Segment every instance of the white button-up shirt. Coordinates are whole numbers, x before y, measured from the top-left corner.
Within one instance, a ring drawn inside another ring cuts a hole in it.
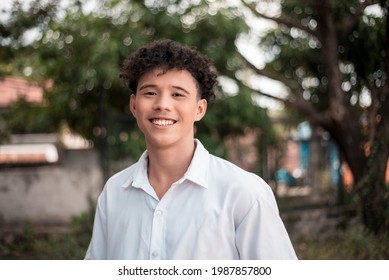
[[[85,259],[239,259],[296,259],[295,253],[284,225],[280,217],[273,193],[269,186],[257,175],[247,172],[227,161],[209,154],[197,139],[196,148],[191,164],[183,177],[172,185],[160,201],[148,180],[147,171],[148,154],[147,150],[135,164],[111,177],[107,182],[98,200],[96,211],[92,238]]]

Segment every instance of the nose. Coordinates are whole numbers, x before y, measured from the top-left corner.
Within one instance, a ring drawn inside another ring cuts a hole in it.
[[[171,109],[172,104],[171,99],[169,94],[168,94],[161,93],[157,95],[157,98],[155,98],[155,102],[153,108],[155,110],[163,110],[170,111]]]

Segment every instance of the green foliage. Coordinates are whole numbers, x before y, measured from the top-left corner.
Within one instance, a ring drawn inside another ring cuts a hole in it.
[[[328,77],[324,74],[325,64],[325,59],[322,55],[323,46],[316,36],[298,28],[292,28],[282,24],[277,28],[271,31],[261,39],[261,43],[267,52],[273,54],[274,59],[266,65],[266,69],[282,75],[288,79],[298,82],[298,86],[304,90],[304,98],[314,104],[317,109],[323,112],[327,111],[329,106]],[[385,17],[370,15],[365,15],[357,21],[356,27],[346,34],[338,34],[338,53],[341,63],[342,79],[344,94],[348,96],[352,111],[356,119],[364,112],[365,108],[357,102],[363,92],[361,89],[368,84],[373,87],[381,87],[385,82],[385,54],[384,50],[385,46]],[[305,1],[287,0],[282,2],[282,15],[297,22],[315,32],[320,32],[320,28],[327,28],[322,26],[318,26],[320,5],[314,1]],[[360,1],[349,0],[340,2],[330,1],[330,11],[335,24],[341,27],[344,17],[356,17],[355,14],[359,7]],[[291,99],[295,94],[295,86],[291,86]]]
[[[27,101],[23,98],[21,98],[11,106],[10,109],[2,114],[5,121],[7,121],[7,125],[11,130],[13,134],[45,133],[56,132],[58,128],[55,122],[51,119],[47,109],[44,106],[31,103]]]
[[[15,0],[12,4],[12,8],[8,11],[0,11],[2,18],[0,24],[0,77],[6,75],[12,74],[15,70],[14,64],[14,60],[19,58],[22,55],[28,57],[29,49],[26,45],[26,34],[27,32],[37,28],[42,28],[48,24],[55,16],[57,12],[57,1],[50,1],[34,0],[30,2],[27,12],[23,7],[24,1],[20,0]]]

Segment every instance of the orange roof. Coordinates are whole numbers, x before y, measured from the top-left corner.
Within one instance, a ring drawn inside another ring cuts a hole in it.
[[[25,97],[27,101],[32,102],[41,103],[43,100],[43,89],[35,83],[30,82],[20,77],[12,77],[8,76],[0,80],[0,107],[7,107],[13,102],[17,101],[21,97]],[[48,84],[49,88],[51,86]]]

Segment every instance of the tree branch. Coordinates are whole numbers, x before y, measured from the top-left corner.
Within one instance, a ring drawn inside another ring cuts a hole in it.
[[[255,66],[239,53],[242,57],[248,68],[252,70],[257,74],[280,82],[283,84],[295,93],[295,100],[286,99],[262,92],[247,85],[250,88],[256,93],[258,94],[272,99],[283,103],[284,105],[293,109],[299,112],[307,114],[313,123],[327,127],[330,123],[329,119],[326,117],[313,106],[312,103],[304,99],[302,93],[303,91],[299,83],[292,79],[288,79],[284,76],[268,70],[264,69],[259,69]]]
[[[294,80],[288,79],[284,76],[279,74],[276,72],[270,71],[264,68],[265,69],[259,69],[254,65],[240,53],[238,51],[238,53],[242,58],[247,67],[255,72],[256,74],[261,75],[274,80],[278,81],[282,83],[290,88],[295,89],[300,87],[298,83]]]
[[[330,119],[324,114],[316,109],[312,104],[312,103],[302,98],[297,98],[297,100],[291,100],[283,98],[270,94],[266,93],[262,91],[253,89],[253,92],[259,95],[281,102],[286,106],[296,111],[307,115],[311,122],[315,124],[320,126],[327,127],[330,125]],[[251,88],[250,86],[247,87]]]
[[[290,28],[294,27],[298,29],[302,30],[313,36],[318,37],[318,34],[316,30],[312,30],[307,26],[302,25],[300,22],[288,17],[283,17],[285,16],[279,17],[271,17],[258,11],[255,6],[256,5],[247,3],[243,0],[242,1],[243,5],[247,7],[253,14],[259,17],[261,17],[265,19],[271,20],[279,24],[281,24],[285,25]]]

